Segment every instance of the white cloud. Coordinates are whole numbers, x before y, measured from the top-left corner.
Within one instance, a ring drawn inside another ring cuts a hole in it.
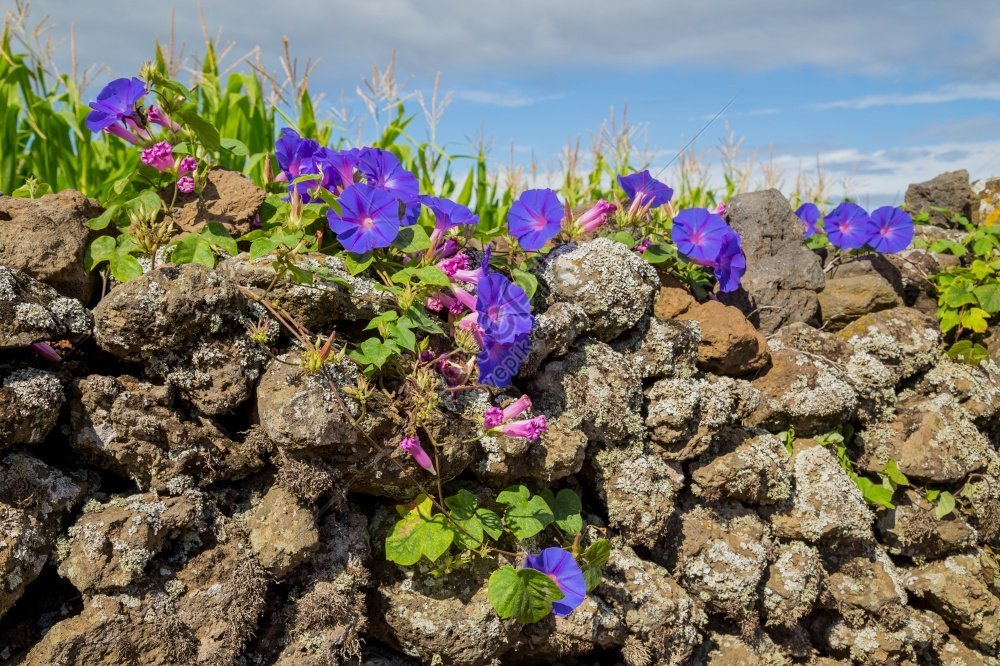
[[[489,3],[447,0],[381,0],[373,3],[350,0],[299,0],[293,4],[265,0],[206,0],[203,7],[211,29],[221,26],[225,37],[236,41],[239,53],[260,44],[271,59],[276,59],[284,34],[298,53],[323,59],[315,75],[326,82],[352,84],[361,70],[397,49],[402,69],[422,77],[442,69],[451,77],[474,77],[486,90],[495,88],[490,78],[507,76],[543,77],[563,68],[607,67],[629,71],[672,65],[722,67],[753,71],[810,66],[851,74],[946,73],[960,80],[991,80],[1000,57],[1000,12],[994,0],[969,0],[959,3],[919,0],[903,3],[872,3],[868,0],[797,0],[759,0],[751,4],[737,0],[704,0],[698,3],[671,3],[642,0],[509,0]],[[171,8],[177,8],[177,40],[187,42],[189,53],[200,46],[202,39],[195,0],[168,0],[138,4],[131,0],[89,0],[83,12],[79,0],[37,0],[36,13],[49,12],[62,35],[75,23],[81,62],[106,62],[119,74],[133,72],[150,53],[153,37],[168,39]]]
[[[458,90],[454,95],[456,99],[478,104],[508,108],[525,107],[552,100],[558,99],[562,96],[555,95],[532,96],[513,91],[506,92],[479,90]]]
[[[983,100],[990,101],[1000,101],[1000,82],[986,82],[975,84],[962,84],[943,86],[934,90],[911,93],[898,93],[860,97],[810,105],[808,108],[815,110],[846,109],[858,110],[886,106],[901,106],[935,104],[963,101]]]

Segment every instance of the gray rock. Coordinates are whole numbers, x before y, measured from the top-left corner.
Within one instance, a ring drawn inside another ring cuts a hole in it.
[[[92,464],[133,479],[142,490],[153,489],[179,495],[189,487],[203,487],[223,479],[241,478],[260,467],[261,461],[252,453],[230,439],[214,422],[203,416],[191,416],[178,406],[174,389],[168,386],[156,386],[126,375],[115,377],[92,375],[74,382],[71,415],[73,434],[70,443],[74,450]]]
[[[978,215],[978,200],[969,181],[969,171],[963,170],[942,173],[929,181],[908,185],[903,202],[911,214],[926,212],[930,213],[930,224],[942,227],[954,226],[948,217],[930,209],[939,207],[961,215],[974,222]]]
[[[787,500],[792,494],[791,472],[788,453],[779,439],[767,432],[726,427],[716,438],[720,451],[713,455],[708,453],[692,467],[692,493],[709,501],[728,500],[742,501],[751,504],[774,504]]]
[[[78,300],[62,296],[53,288],[16,269],[0,266],[0,350],[25,347],[36,342],[53,341],[76,336],[82,336],[90,332],[93,321],[91,314]]]
[[[747,259],[747,271],[742,281],[742,289],[728,294],[720,294],[720,301],[737,306],[766,335],[791,322],[812,322],[816,320],[818,309],[817,293],[825,286],[819,257],[806,248],[802,223],[792,211],[789,202],[775,189],[738,195],[728,202],[728,221],[741,237],[742,247]]]
[[[50,373],[32,368],[24,368],[10,372],[0,380],[0,449],[17,444],[37,444],[43,441],[56,423],[62,406],[65,401],[65,394],[61,383],[57,377]]]
[[[249,397],[268,357],[265,351],[249,339],[246,329],[259,318],[248,301],[235,285],[218,272],[197,264],[160,267],[112,290],[95,309],[95,339],[100,347],[122,360],[142,362],[153,376],[162,378],[177,389],[204,413],[215,415],[232,411]]]
[[[101,210],[96,201],[72,189],[34,199],[15,198],[0,195],[0,265],[23,271],[32,277],[52,287],[62,295],[87,304],[92,294],[95,276],[84,270],[84,256],[87,247],[96,234],[84,225],[88,220],[99,215]]]
[[[282,578],[309,558],[319,545],[319,531],[316,526],[316,517],[311,509],[303,505],[292,493],[275,484],[247,517],[248,537],[251,548],[264,568],[277,578]]]
[[[773,560],[769,566],[764,578],[762,598],[762,609],[766,624],[772,626],[794,627],[799,620],[811,612],[820,595],[820,585],[826,573],[823,567],[819,551],[814,547],[799,541],[793,541],[786,544],[779,544],[775,549]]]
[[[636,368],[643,380],[671,377],[690,378],[696,374],[701,338],[700,324],[696,321],[664,320],[651,316],[646,327],[640,326],[633,333],[621,337],[612,344],[613,348],[625,355]]]
[[[932,318],[912,308],[899,307],[868,314],[851,323],[836,334],[839,339],[850,344],[855,353],[863,352],[878,360],[891,371],[897,383],[933,366],[939,356],[938,346],[941,338],[940,329]]]
[[[627,360],[605,343],[586,338],[578,343],[572,352],[562,359],[549,362],[533,381],[530,392],[539,411],[554,418],[566,413],[571,420],[566,426],[581,428],[590,440],[610,445],[616,445],[642,436],[644,432],[639,411],[642,405],[642,385],[640,376]]]
[[[585,243],[564,245],[551,253],[542,270],[540,291],[548,300],[572,302],[580,306],[589,318],[588,332],[600,340],[611,340],[635,325],[650,311],[660,281],[655,269],[624,245],[608,239],[599,238]]]
[[[589,325],[589,320],[582,307],[572,302],[556,302],[535,317],[530,339],[530,349],[527,356],[523,361],[518,371],[518,377],[530,377],[536,374],[542,363],[551,356],[563,356],[568,352],[572,344]]]

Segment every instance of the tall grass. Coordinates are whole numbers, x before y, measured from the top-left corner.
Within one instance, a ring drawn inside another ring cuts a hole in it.
[[[489,141],[484,136],[462,153],[451,153],[437,143],[437,131],[452,97],[441,91],[439,75],[430,93],[408,92],[396,77],[394,58],[383,68],[375,67],[354,91],[364,112],[352,113],[346,100],[338,106],[320,101],[310,90],[309,78],[315,63],[307,60],[301,68],[286,39],[277,69],[273,72],[261,62],[259,48],[235,59],[229,57],[233,46],[219,44],[207,34],[200,57],[185,57],[172,41],[155,44],[150,58],[154,66],[173,78],[190,73],[189,95],[196,99],[200,115],[214,123],[223,137],[240,140],[249,150],[245,157],[226,152],[220,157],[223,166],[241,171],[261,184],[265,159],[281,126],[292,126],[323,144],[339,147],[365,143],[393,151],[418,178],[422,191],[450,197],[472,207],[481,220],[499,225],[519,192],[529,186],[555,186],[572,208],[601,198],[615,199],[615,175],[647,167],[655,156],[644,142],[646,128],[630,123],[626,108],[618,115],[613,108],[584,151],[579,139],[568,143],[551,168],[543,169],[534,158],[526,171],[511,155],[508,164],[494,162]],[[0,191],[9,193],[31,177],[57,190],[72,188],[104,201],[112,184],[132,168],[137,157],[133,148],[118,140],[91,134],[84,125],[96,69],[78,73],[74,56],[69,74],[56,69],[51,31],[45,20],[30,28],[27,0],[17,0],[15,8],[6,14],[0,39]],[[725,186],[711,187],[706,164],[694,144],[675,154],[669,175],[678,207],[711,206],[751,187],[755,165],[767,184],[780,184],[780,174],[749,161],[738,163],[741,143],[728,129],[721,146]],[[823,199],[825,182],[809,183],[800,172],[792,198]],[[414,138],[421,123],[426,140]]]

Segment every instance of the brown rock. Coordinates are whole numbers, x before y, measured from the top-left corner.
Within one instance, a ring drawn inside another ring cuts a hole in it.
[[[995,176],[975,181],[970,185],[978,201],[978,223],[982,226],[992,226],[1000,223],[1000,178]]]
[[[988,654],[996,655],[1000,644],[1000,599],[990,589],[992,573],[982,565],[981,554],[954,555],[946,559],[909,570],[905,580],[906,589],[921,599],[944,618],[948,625]]]
[[[94,286],[94,276],[84,270],[84,255],[87,247],[95,235],[85,224],[90,219],[98,216],[101,210],[96,201],[72,190],[66,190],[55,194],[45,195],[35,200],[0,196],[0,265],[23,271],[32,277],[56,289],[61,295],[88,303]]]
[[[896,381],[900,381],[932,367],[939,357],[938,347],[941,337],[940,329],[934,319],[919,311],[906,307],[898,307],[865,315],[848,325],[836,334],[839,339],[849,344],[855,351],[869,354],[891,370]]]
[[[310,509],[302,505],[296,497],[280,486],[274,484],[259,504],[250,513],[247,519],[250,545],[262,566],[277,578],[281,578],[308,559],[310,555],[319,546],[319,531],[316,526],[316,517]]]
[[[133,479],[142,490],[154,489],[179,494],[189,487],[206,486],[222,479],[241,478],[261,466],[260,460],[228,438],[216,424],[204,417],[191,418],[175,404],[176,396],[172,387],[156,386],[126,375],[116,377],[92,376],[74,381],[71,414],[74,433],[71,442],[73,449],[94,464]]]
[[[179,194],[177,206],[173,209],[173,221],[183,231],[198,231],[208,222],[221,222],[235,238],[251,231],[251,225],[266,197],[266,193],[255,185],[245,176],[237,172],[224,169],[220,167],[215,167],[208,171],[204,187],[200,193]]]
[[[71,478],[31,456],[19,453],[11,453],[0,459],[0,618],[2,618],[40,573],[54,547],[63,514],[79,501],[88,488],[88,484],[84,478]]]
[[[978,217],[978,201],[969,182],[969,171],[963,170],[943,173],[928,181],[909,185],[905,193],[904,202],[911,214],[926,212],[930,213],[930,223],[937,226],[946,227],[955,226],[948,217],[930,209],[939,208],[962,215],[972,222]]]
[[[104,504],[88,505],[85,512],[69,530],[69,551],[59,565],[59,573],[81,591],[88,594],[131,584],[142,576],[145,566],[169,541],[175,539],[192,527],[201,510],[201,496],[195,492],[190,492],[181,497],[161,497],[151,494],[115,498]]]
[[[690,308],[698,304],[691,294],[685,289],[677,287],[661,287],[656,297],[654,304],[654,317],[665,320],[675,318],[687,311]]]
[[[789,455],[781,441],[777,437],[762,431],[749,431],[738,428],[726,428],[718,435],[717,440],[724,443],[723,448],[729,452],[715,456],[705,456],[707,462],[692,469],[692,492],[710,501],[725,499],[741,501],[751,504],[773,504],[789,499],[792,491]]]
[[[925,498],[923,492],[907,489],[902,499],[894,498],[895,508],[881,513],[879,518],[878,527],[890,552],[899,555],[930,560],[940,558],[950,553],[967,549],[976,545],[978,535],[961,514],[953,513],[939,520],[934,514],[934,505]]]
[[[767,365],[770,357],[765,339],[737,308],[725,305],[717,301],[708,301],[690,307],[676,316],[677,320],[698,320],[701,328],[701,340],[698,350],[698,364],[701,369],[723,375],[740,376],[760,369]]]
[[[61,296],[55,289],[32,278],[26,273],[0,265],[0,350],[25,347],[37,342],[52,341],[89,334],[92,326],[92,315],[78,300]]]
[[[866,314],[902,305],[902,301],[890,283],[884,278],[876,273],[864,275],[827,279],[823,290],[818,295],[822,320],[826,329],[835,331]]]
[[[970,473],[984,468],[996,455],[989,442],[977,429],[969,413],[946,393],[928,398],[913,396],[897,404],[895,420],[871,424],[857,433],[865,451],[860,463],[869,471],[878,473],[891,458],[905,475],[915,480],[936,483],[960,482]]]
[[[797,541],[777,546],[773,561],[769,566],[765,575],[762,599],[762,606],[767,626],[794,627],[800,619],[811,612],[820,594],[820,585],[825,575],[819,552],[816,548]]]
[[[871,545],[856,552],[844,551],[828,551],[826,559],[826,568],[828,572],[823,588],[821,599],[824,604],[840,613],[849,625],[859,628],[876,621],[890,628],[897,628],[905,614],[904,608],[907,600],[900,573],[885,551],[876,545]]]
[[[820,356],[786,348],[775,350],[771,355],[771,365],[767,373],[751,382],[761,394],[760,405],[747,422],[775,431],[793,428],[801,435],[813,435],[832,429],[852,419],[858,406],[857,393],[848,378],[839,367]]]
[[[43,442],[57,421],[61,409],[65,401],[65,394],[61,383],[55,375],[35,368],[22,368],[11,372],[0,378],[0,450],[12,445],[23,444],[37,444]]]

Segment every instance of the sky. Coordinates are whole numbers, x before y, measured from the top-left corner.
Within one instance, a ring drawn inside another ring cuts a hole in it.
[[[782,189],[789,193],[800,170],[813,175],[818,161],[834,198],[848,193],[869,204],[900,203],[908,183],[924,180],[944,171],[965,168],[976,178],[1000,174],[1000,4],[993,0],[938,1],[826,0],[701,0],[697,2],[557,0],[298,0],[291,2],[248,0],[206,0],[201,7],[210,34],[231,45],[229,63],[259,46],[262,60],[275,69],[285,35],[301,69],[308,58],[319,60],[311,76],[311,91],[324,94],[319,112],[328,113],[346,98],[355,112],[365,112],[354,91],[375,64],[385,65],[395,51],[397,77],[409,92],[429,97],[436,73],[441,73],[441,92],[453,94],[435,138],[455,153],[465,153],[479,135],[491,138],[495,160],[552,169],[564,144],[579,137],[585,149],[615,108],[620,123],[623,106],[654,173],[667,166],[686,142],[698,135],[695,147],[714,180],[722,173],[719,144],[727,126],[742,142],[740,159],[771,163],[783,171]],[[93,89],[112,76],[131,76],[150,55],[154,38],[169,40],[172,11],[175,17],[175,40],[189,55],[202,49],[203,35],[197,0],[35,0],[31,5],[33,19],[48,15],[53,37],[64,40],[73,26],[78,62],[105,64]],[[751,185],[764,180],[760,167]],[[13,7],[13,0],[0,0],[0,7]]]

